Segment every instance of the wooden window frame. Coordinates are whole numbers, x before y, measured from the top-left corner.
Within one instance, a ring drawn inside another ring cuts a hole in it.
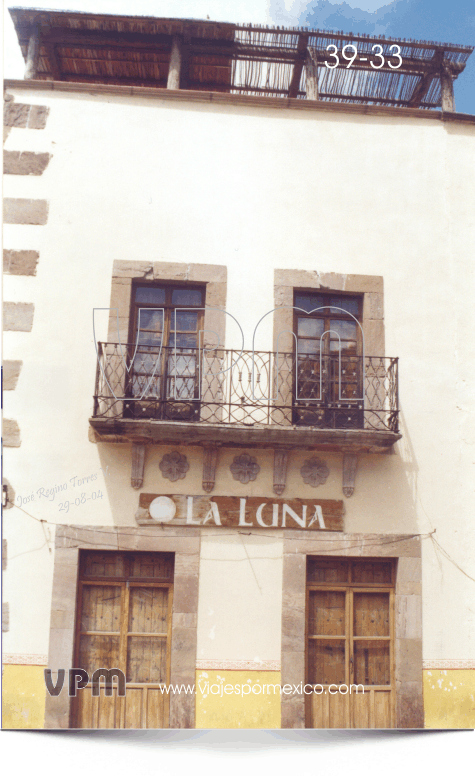
[[[304,314],[306,318],[324,320],[324,333],[330,332],[330,319],[335,319],[345,321],[354,321],[350,314],[342,311],[335,313],[328,312],[302,313],[296,309],[296,296],[301,295],[310,294],[314,295],[319,294],[324,298],[336,297],[347,297],[358,302],[358,313],[354,315],[361,327],[363,327],[363,295],[346,293],[338,291],[293,287],[293,330],[297,343],[299,338],[298,331],[298,319]],[[356,332],[357,351],[356,356],[361,356],[362,352],[362,346],[361,329],[357,325]],[[322,340],[325,356],[330,353],[329,345],[330,338],[327,337]],[[316,339],[318,338],[305,337],[302,339]]]
[[[206,284],[196,284],[183,282],[165,281],[158,281],[151,282],[136,280],[132,282],[131,307],[129,319],[129,337],[128,341],[131,345],[135,346],[137,334],[138,312],[139,308],[164,308],[165,312],[162,338],[163,344],[168,344],[169,340],[171,319],[171,311],[188,307],[186,306],[179,306],[172,303],[171,300],[173,291],[181,288],[191,291],[199,291],[202,295],[202,305],[197,307],[198,317],[198,332],[203,329],[204,321],[204,310],[200,309],[205,307],[206,303]],[[135,301],[135,295],[138,287],[147,287],[151,289],[157,289],[164,288],[166,297],[164,305],[158,305],[151,303],[139,303]]]
[[[171,416],[176,415],[175,420],[187,420],[196,418],[200,411],[200,369],[202,344],[200,334],[204,330],[206,295],[206,284],[198,284],[168,281],[142,282],[136,279],[132,284],[129,323],[129,358],[131,366],[136,354],[147,353],[148,347],[153,355],[157,356],[160,352],[158,346],[139,345],[137,341],[138,335],[138,317],[140,309],[149,309],[164,308],[160,363],[155,368],[158,385],[158,404],[154,394],[155,403],[148,404],[146,394],[142,405],[134,394],[134,383],[137,375],[144,376],[147,382],[147,373],[135,372],[133,365],[127,376],[125,393],[134,401],[126,404],[126,408],[131,408],[130,414],[135,417],[138,411],[140,418],[145,410],[147,417],[157,418],[168,417],[171,409]],[[173,359],[174,347],[169,345],[172,333],[173,313],[177,310],[197,312],[197,323],[196,334],[196,346],[176,346],[177,359]],[[143,287],[154,289],[161,289],[165,291],[165,300],[163,304],[135,302],[136,290]],[[201,296],[201,304],[197,306],[176,305],[172,301],[173,292],[181,289],[200,292]],[[193,396],[169,397],[170,382],[175,385],[183,383]],[[181,375],[176,366],[184,362],[186,366],[185,374]],[[188,371],[190,364],[194,366],[194,373]]]
[[[274,351],[291,353],[293,349],[293,324],[294,290],[342,296],[359,296],[362,301],[361,320],[365,341],[365,355],[385,357],[384,318],[384,284],[382,276],[352,274],[290,269],[275,269],[274,274]]]
[[[118,260],[113,262],[108,333],[107,340],[111,343],[117,343],[119,336],[122,343],[130,342],[131,316],[132,304],[134,297],[133,286],[142,285],[160,286],[167,285],[205,288],[206,292],[204,302],[205,310],[203,330],[217,332],[220,344],[224,344],[226,327],[225,322],[226,316],[221,313],[226,310],[227,282],[227,266],[219,265],[178,262],[157,262]],[[119,329],[117,323],[117,316],[119,320]]]
[[[346,420],[350,413],[350,426],[364,427],[364,413],[357,409],[363,406],[364,380],[363,382],[364,367],[361,362],[363,355],[363,319],[364,295],[336,291],[293,287],[292,330],[294,334],[293,347],[295,362],[295,370],[293,374],[293,384],[292,419],[295,424],[300,425],[314,424],[345,429],[347,425]],[[330,302],[332,297],[346,297],[358,303],[358,310],[355,316],[341,310],[333,314],[331,305],[314,313],[301,313],[297,308],[297,295],[319,295]],[[331,352],[331,320],[354,323],[356,330],[356,353],[346,354],[341,349]],[[300,318],[322,321],[324,329],[321,337],[299,336],[298,327]],[[321,345],[315,354],[299,353],[299,340],[313,340]],[[352,387],[356,396],[345,396],[346,389]],[[320,385],[319,397],[311,396],[311,392]],[[307,386],[308,396],[302,395],[303,386]]]

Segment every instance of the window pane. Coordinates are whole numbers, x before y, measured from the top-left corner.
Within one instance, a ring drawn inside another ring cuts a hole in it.
[[[333,355],[338,355],[340,353],[345,356],[355,356],[357,353],[357,346],[356,341],[348,341],[342,340],[334,339],[330,341],[330,350]]]
[[[300,308],[308,312],[320,307],[325,304],[324,300],[323,295],[319,294],[296,294],[294,303],[295,307]]]
[[[389,593],[374,593],[354,593],[354,636],[389,636]]]
[[[163,633],[167,633],[168,599],[168,589],[164,588],[145,588],[133,586],[129,590],[129,621],[128,628],[129,632]]]
[[[345,683],[345,642],[342,640],[322,640],[308,639],[308,682],[316,684],[341,684]]]
[[[202,306],[203,293],[198,290],[191,290],[184,288],[179,289],[174,289],[172,293],[172,305],[187,307],[190,306]]]
[[[152,330],[156,332],[161,332],[163,329],[163,311],[154,310],[140,309],[138,313],[138,328],[141,329]]]
[[[355,684],[372,685],[390,685],[390,655],[388,642],[372,641],[354,641]]]
[[[162,337],[162,332],[152,332],[148,331],[140,330],[138,334],[138,345],[147,345],[159,347],[161,343]]]
[[[355,341],[357,337],[357,326],[356,322],[331,319],[330,322],[331,337],[338,340],[336,332],[342,340],[350,340]]]
[[[179,400],[189,400],[194,399],[195,393],[195,378],[189,378],[187,379],[178,377],[176,378],[170,378],[168,382],[168,398]]]
[[[127,682],[147,683],[154,682],[166,682],[166,666],[167,642],[166,638],[156,637],[128,637],[127,666],[126,678]]]
[[[315,337],[320,337],[324,330],[324,323],[323,319],[299,318],[298,321],[298,336]]]
[[[169,346],[172,347],[193,349],[197,347],[197,334],[190,334],[176,333],[178,334],[171,333],[169,340]]]
[[[135,300],[138,303],[155,304],[157,307],[165,304],[165,288],[145,287],[136,287]]]
[[[172,312],[171,317],[171,329],[179,332],[188,331],[197,332],[198,316],[198,312],[185,312],[181,311],[179,312]]]
[[[168,375],[171,376],[194,377],[196,370],[196,356],[193,354],[181,354],[178,349],[176,357],[172,352],[168,358]]]
[[[155,376],[160,374],[160,367],[159,350],[155,351],[149,352],[138,352],[135,357],[134,362],[134,373],[138,373],[146,375],[153,375]]]
[[[121,591],[121,586],[93,586],[85,585],[83,588],[83,593],[81,619],[81,631],[119,631],[120,627]]]
[[[358,316],[359,305],[359,301],[355,298],[343,297],[336,297],[332,296],[328,302],[332,305],[339,309],[334,309],[329,312],[343,314],[343,311],[349,312],[356,317]]]
[[[298,353],[303,354],[312,354],[314,355],[320,352],[320,340],[312,340],[299,338],[298,343]]]
[[[308,635],[344,635],[346,630],[345,625],[345,592],[317,591],[309,591]]]

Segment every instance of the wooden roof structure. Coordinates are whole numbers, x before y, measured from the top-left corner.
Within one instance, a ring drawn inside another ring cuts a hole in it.
[[[453,81],[463,70],[474,47],[434,42],[406,40],[318,30],[231,24],[204,20],[120,16],[14,7],[10,10],[22,52],[27,64],[25,78],[48,80],[194,90],[275,97],[282,97],[412,108],[455,110],[453,99]],[[342,47],[349,44],[357,48],[357,55],[350,67],[341,56]],[[335,64],[334,49],[327,50],[327,46],[336,46],[341,63],[333,69],[326,66]],[[396,59],[394,45],[399,46],[402,65],[395,70]]]

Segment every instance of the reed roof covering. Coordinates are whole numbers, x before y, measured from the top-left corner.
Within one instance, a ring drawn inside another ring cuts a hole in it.
[[[99,84],[110,84],[166,88],[173,38],[179,37],[187,54],[180,88],[274,97],[291,97],[305,99],[307,94],[307,71],[305,64],[310,50],[318,72],[318,98],[325,101],[433,109],[441,106],[441,73],[449,74],[453,80],[462,72],[474,47],[427,41],[417,41],[299,28],[270,27],[224,23],[205,20],[120,16],[14,7],[10,10],[22,52],[26,60],[30,35],[36,27],[40,29],[40,50],[36,78]],[[325,63],[335,64],[326,47],[336,46],[339,53],[346,44],[357,46],[358,55],[350,68],[340,54],[340,66],[330,70]],[[397,70],[390,67],[395,64],[393,44],[399,45],[402,64]],[[373,69],[382,62],[376,52],[383,53],[385,64],[379,69]]]

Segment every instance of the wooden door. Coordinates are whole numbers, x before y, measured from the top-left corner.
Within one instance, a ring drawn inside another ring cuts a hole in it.
[[[123,670],[126,680],[126,695],[119,696],[115,685],[109,697],[102,686],[98,696],[92,695],[92,684],[77,692],[77,698],[73,699],[72,726],[78,728],[168,728],[169,710],[169,696],[162,691],[170,681],[170,657],[173,586],[173,554],[123,553],[88,551],[83,553],[81,560],[81,578],[79,583],[75,667],[86,670],[90,678],[98,668]]]
[[[392,560],[325,559],[309,559],[307,575],[307,617],[306,682],[318,692],[306,695],[306,726],[310,728],[392,728],[395,724],[394,637],[394,565]]]

